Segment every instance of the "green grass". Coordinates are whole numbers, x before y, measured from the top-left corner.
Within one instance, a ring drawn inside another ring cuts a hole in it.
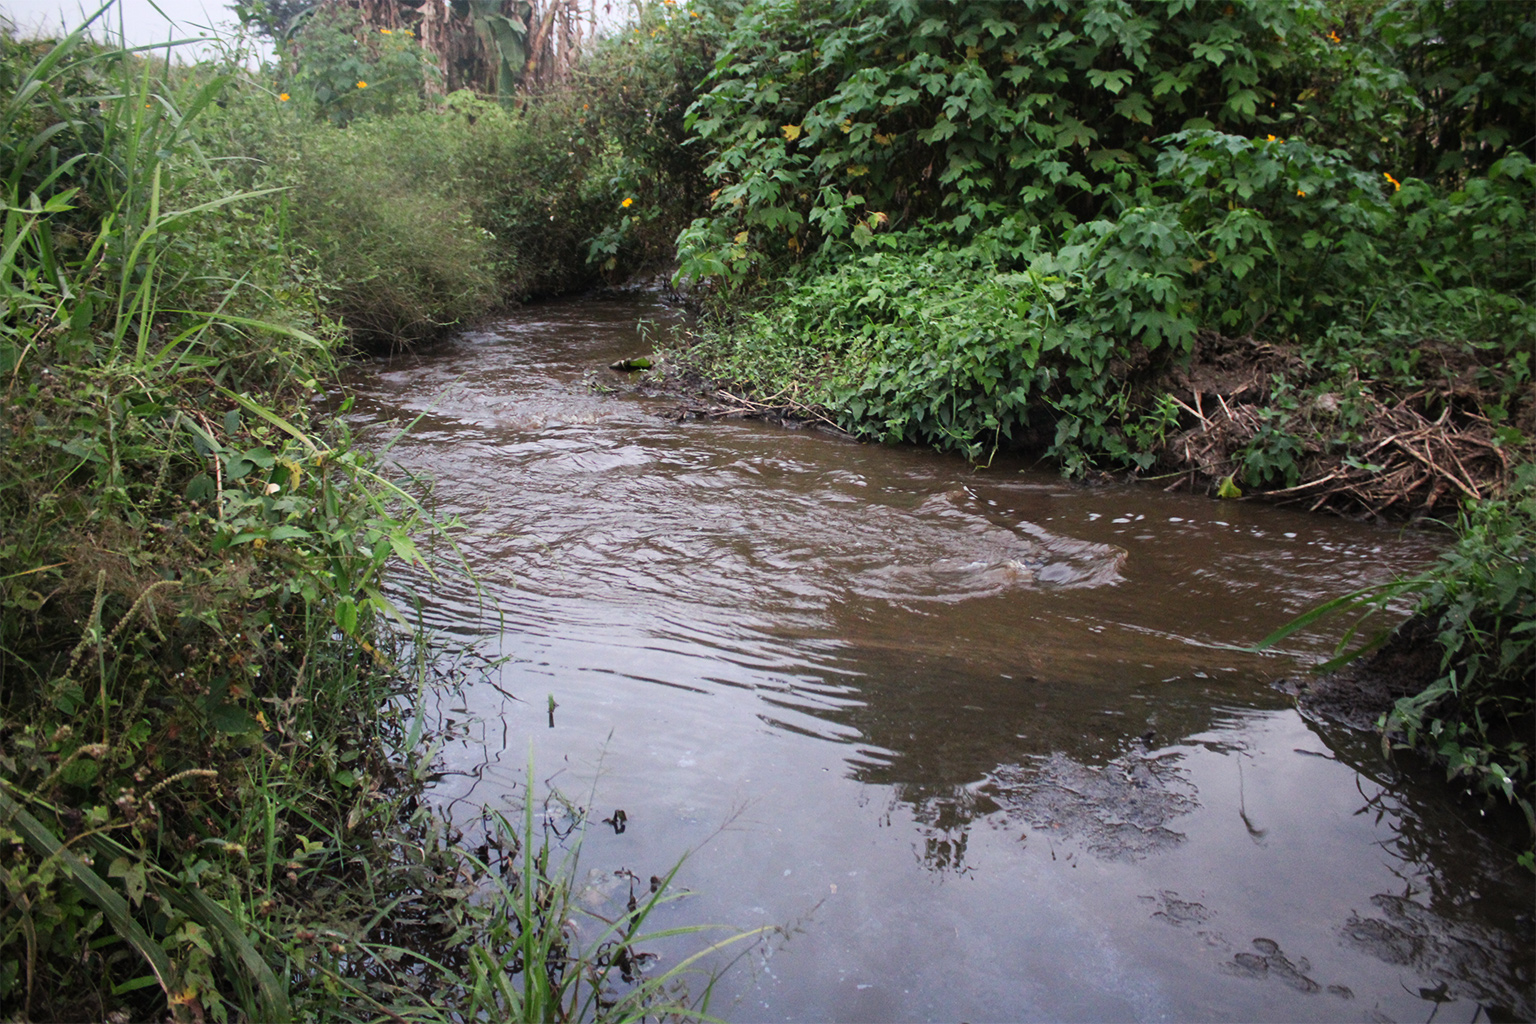
[[[526,854],[508,874],[474,859],[426,800],[430,758],[415,701],[435,684],[426,643],[383,592],[390,565],[427,562],[419,541],[452,535],[417,504],[418,481],[394,478],[313,400],[334,383],[347,335],[335,315],[382,316],[375,329],[394,338],[445,325],[508,279],[479,205],[455,205],[453,189],[408,193],[411,164],[451,137],[462,155],[525,144],[513,119],[488,119],[483,135],[457,133],[463,114],[334,125],[288,122],[268,90],[238,73],[90,43],[78,32],[52,45],[0,38],[0,165],[6,169],[0,266],[0,519],[8,525],[0,544],[0,1016],[12,1019],[413,1019],[619,1019],[696,1012],[708,991],[677,988],[695,960],[656,977],[608,978],[615,966],[633,961],[644,918],[670,894],[664,889],[601,928],[595,945],[577,948],[563,937],[572,886],[531,814],[498,841]],[[367,191],[344,195],[333,180],[347,162]],[[251,163],[254,146],[282,136],[268,165]],[[403,298],[377,290],[396,276]]]

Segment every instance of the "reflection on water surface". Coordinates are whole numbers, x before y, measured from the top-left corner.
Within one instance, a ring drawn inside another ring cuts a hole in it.
[[[882,448],[754,423],[673,423],[665,399],[601,393],[588,380],[616,382],[604,366],[638,351],[637,319],[670,322],[666,308],[629,301],[538,306],[435,351],[358,374],[355,421],[382,443],[396,424],[418,421],[390,455],[436,479],[439,511],[463,517],[461,538],[490,606],[462,582],[401,581],[436,630],[508,656],[491,677],[450,698],[443,714],[473,723],[471,740],[446,747],[442,799],[506,808],[517,804],[529,745],[560,786],[627,813],[623,834],[590,834],[584,862],[656,873],[706,840],[679,875],[695,895],[668,908],[674,922],[800,923],[796,933],[728,976],[713,1009],[734,1020],[1078,1019],[1459,1020],[1532,1017],[1531,879],[1447,807],[1440,787],[1402,780],[1365,739],[1308,724],[1266,683],[1332,646],[1332,635],[1294,636],[1284,656],[1261,658],[1237,651],[1318,601],[1433,558],[1434,540],[1273,509],[1118,486],[1083,488],[1002,460],[984,472],[930,452]]]

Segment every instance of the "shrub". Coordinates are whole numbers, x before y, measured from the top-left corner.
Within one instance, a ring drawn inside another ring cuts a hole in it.
[[[578,117],[586,138],[604,140],[604,166],[616,201],[634,200],[612,212],[591,240],[587,259],[613,281],[639,268],[671,267],[675,259],[675,237],[691,220],[704,212],[709,189],[704,176],[704,155],[687,131],[687,112],[697,100],[700,86],[712,67],[725,24],[709,4],[687,6],[653,3],[640,6],[638,22],[597,43],[575,70],[572,99],[582,103]]]
[[[357,11],[338,5],[319,5],[299,17],[280,43],[283,66],[284,95],[294,107],[309,107],[316,116],[341,126],[360,116],[378,116],[420,110],[426,87],[441,78],[433,56],[424,49],[409,28],[368,30]]]
[[[448,326],[483,315],[501,301],[496,239],[476,224],[475,187],[464,171],[462,140],[453,121],[428,112],[400,117],[360,121],[342,130],[323,125],[293,127],[292,158],[281,170],[290,189],[287,214],[297,242],[309,250],[327,283],[329,306],[359,340],[377,345],[404,345],[435,338]]]
[[[456,325],[485,316],[509,302],[577,289],[596,281],[599,271],[586,263],[589,240],[620,206],[600,151],[594,153],[572,113],[575,98],[559,94],[519,112],[460,91],[447,97],[441,109],[382,117],[359,117],[343,127],[303,119],[272,96],[244,93],[219,115],[231,151],[244,157],[242,171],[249,186],[282,188],[278,201],[289,244],[313,274],[325,305],[363,345],[386,348],[434,340]]]
[[[791,365],[849,364],[842,386],[803,388],[850,430],[979,451],[1023,425],[1071,473],[1097,465],[1150,469],[1169,430],[1192,427],[1164,390],[1204,337],[1254,337],[1285,348],[1287,369],[1247,400],[1277,403],[1227,439],[1226,470],[1251,486],[1294,487],[1318,454],[1340,448],[1303,414],[1317,400],[1350,393],[1384,411],[1399,402],[1454,403],[1460,423],[1493,422],[1511,449],[1526,447],[1535,313],[1527,294],[1536,269],[1536,224],[1527,197],[1536,180],[1523,131],[1533,107],[1516,73],[1526,58],[1502,45],[1497,70],[1457,79],[1479,104],[1476,159],[1434,161],[1434,172],[1415,178],[1423,157],[1393,143],[1393,132],[1459,117],[1426,94],[1446,85],[1413,61],[1462,60],[1434,46],[1462,47],[1471,36],[1404,35],[1399,16],[1410,6],[1421,28],[1441,12],[1456,32],[1469,31],[1464,5],[1406,4],[1367,19],[1325,3],[1172,5],[1143,9],[1108,3],[896,6],[830,0],[815,5],[749,4],[733,21],[689,118],[711,150],[712,209],[679,234],[680,278],[706,279],[731,290],[720,317],[744,335],[697,349],[700,360],[730,352],[719,371],[738,380],[775,378],[774,393],[796,386],[783,374]],[[975,295],[942,302],[944,329],[925,324],[921,305],[938,300],[922,282],[912,285],[908,309],[864,327],[868,291],[897,289],[924,248],[951,255],[955,281]],[[1534,30],[1528,13],[1507,16],[1517,36]],[[880,336],[852,355],[846,334]],[[1452,379],[1465,363],[1477,366],[1475,384]],[[1424,372],[1447,377],[1426,393]]]

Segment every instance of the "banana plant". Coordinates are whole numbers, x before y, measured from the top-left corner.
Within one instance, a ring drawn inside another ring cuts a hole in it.
[[[533,20],[533,6],[526,0],[503,4],[502,0],[457,0],[452,5],[455,16],[470,19],[481,42],[488,64],[494,66],[495,92],[504,99],[514,94],[522,79],[528,63],[530,27]]]

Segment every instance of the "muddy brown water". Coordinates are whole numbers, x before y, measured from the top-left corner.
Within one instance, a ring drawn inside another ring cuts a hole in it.
[[[437,511],[462,517],[459,541],[480,580],[402,578],[397,597],[420,605],[446,650],[476,648],[508,660],[441,699],[438,723],[450,729],[437,795],[465,819],[520,807],[530,748],[539,773],[603,818],[624,809],[624,831],[593,824],[577,871],[592,905],[627,895],[613,869],[660,875],[691,850],[676,879],[693,894],[666,906],[650,924],[784,925],[786,932],[737,963],[717,986],[711,1011],[729,1020],[1432,1020],[1532,1019],[1532,879],[1431,780],[1385,761],[1371,740],[1304,719],[1269,683],[1326,653],[1337,636],[1324,631],[1291,638],[1283,652],[1265,657],[1239,651],[1312,604],[1432,559],[1436,539],[1259,506],[1122,486],[1082,487],[1001,458],[986,471],[929,451],[874,446],[755,422],[677,423],[663,416],[675,401],[606,390],[622,381],[606,364],[640,352],[679,317],[655,301],[629,299],[539,305],[431,351],[359,370],[352,420],[375,446],[414,420],[389,457],[436,480]],[[654,943],[664,970],[697,940]]]

